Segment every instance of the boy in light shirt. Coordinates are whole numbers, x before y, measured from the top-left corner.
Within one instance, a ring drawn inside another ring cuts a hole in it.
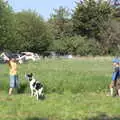
[[[18,85],[18,79],[17,68],[18,68],[15,58],[8,58],[6,59],[9,66],[10,82],[8,83],[10,83],[9,94],[10,96],[12,94],[13,88],[18,88],[19,83]]]

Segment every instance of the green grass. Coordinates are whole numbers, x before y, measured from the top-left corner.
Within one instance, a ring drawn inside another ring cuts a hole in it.
[[[48,59],[33,63],[33,62],[26,63],[19,66],[19,77],[21,85],[21,94],[14,93],[12,96],[8,96],[9,80],[8,67],[5,63],[0,65],[1,69],[0,92],[0,120],[120,120],[119,114],[120,108],[120,98],[116,97],[109,97],[105,95],[108,91],[108,86],[111,81],[112,66],[111,62],[112,58],[108,57],[86,58],[67,60],[69,59],[62,59],[50,60]],[[24,74],[29,72],[34,73],[35,77],[43,83],[45,87],[45,99],[43,100],[37,101],[35,97],[30,97],[30,91],[28,83],[25,79]]]

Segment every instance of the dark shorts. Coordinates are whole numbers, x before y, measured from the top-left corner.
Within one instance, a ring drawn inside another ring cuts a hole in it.
[[[120,76],[119,76],[116,81],[116,88],[117,90],[120,89]]]
[[[119,78],[118,76],[116,80],[112,80],[110,86],[110,88],[115,88],[116,90],[120,89],[120,75]]]
[[[114,88],[116,85],[116,80],[112,80],[110,86],[110,88]]]
[[[19,86],[18,79],[18,75],[10,75],[10,88],[17,88]]]
[[[112,79],[113,81],[116,80],[119,75],[119,72],[113,72],[112,75]]]

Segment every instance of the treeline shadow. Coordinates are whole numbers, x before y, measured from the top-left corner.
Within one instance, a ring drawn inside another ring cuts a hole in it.
[[[87,118],[89,117],[82,119],[78,119],[80,118],[71,119],[74,120],[120,120],[120,116],[113,116],[111,117],[104,113],[100,113],[100,114],[94,117],[93,117]]]
[[[113,116],[111,117],[104,113],[101,113],[96,116],[92,117],[81,118],[83,119],[79,118],[69,119],[70,120],[120,120],[120,116]],[[44,118],[34,117],[30,118],[30,117],[24,120],[49,120],[49,118]],[[56,120],[60,120],[62,119],[58,119]],[[52,119],[55,120],[57,119]],[[67,118],[66,120],[68,120]]]
[[[44,118],[34,117],[31,118],[29,117],[25,120],[50,120],[48,118]]]

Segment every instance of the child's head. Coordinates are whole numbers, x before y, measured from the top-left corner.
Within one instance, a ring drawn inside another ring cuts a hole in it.
[[[114,66],[118,66],[120,64],[120,60],[118,58],[114,58],[116,59],[112,59],[114,60],[112,61]]]
[[[113,64],[114,66],[118,66],[120,64],[118,62],[114,62]]]
[[[16,59],[12,57],[10,60],[13,62],[16,62]]]

